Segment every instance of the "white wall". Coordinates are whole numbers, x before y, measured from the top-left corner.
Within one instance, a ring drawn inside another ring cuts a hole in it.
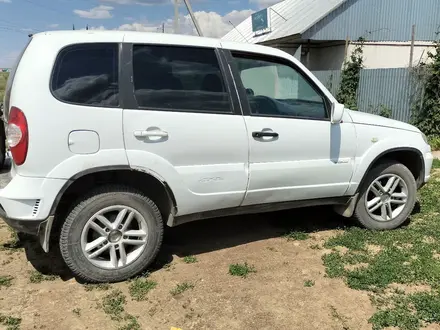
[[[383,42],[379,43],[366,43],[364,49],[364,64],[366,69],[391,68],[401,68],[409,66],[411,46],[411,42]],[[413,60],[413,64],[416,65],[422,60],[426,60],[427,58],[428,51],[434,51],[434,46],[429,42],[416,42],[414,46]],[[353,51],[356,46],[354,43],[349,46],[349,54]]]
[[[366,69],[393,68],[399,68],[408,67],[410,58],[410,51],[411,47],[410,42],[370,42],[364,44],[364,65]],[[312,48],[310,51],[308,66],[305,57],[303,59],[304,64],[306,64],[310,70],[318,71],[319,70],[340,70],[343,66],[345,49],[345,45],[337,45],[328,47]],[[415,42],[413,62],[415,66],[422,60],[426,60],[428,51],[434,51],[434,46],[429,42]],[[356,43],[351,43],[348,48],[347,57],[351,54],[356,47]]]

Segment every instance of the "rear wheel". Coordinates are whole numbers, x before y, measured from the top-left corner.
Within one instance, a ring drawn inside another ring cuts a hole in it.
[[[379,165],[371,170],[360,190],[359,199],[355,211],[354,218],[367,229],[376,230],[386,230],[398,228],[401,225],[408,219],[415,205],[417,196],[417,189],[416,182],[413,175],[409,169],[402,164],[397,162],[388,162]]]
[[[128,188],[122,187],[105,187],[84,198],[71,212],[62,226],[60,237],[60,247],[62,255],[67,265],[77,277],[88,282],[113,282],[122,281],[141,273],[155,258],[161,246],[163,234],[163,224],[160,212],[156,205],[147,197]]]

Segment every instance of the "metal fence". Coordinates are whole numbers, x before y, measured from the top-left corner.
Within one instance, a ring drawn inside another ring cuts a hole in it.
[[[407,68],[394,68],[390,69],[362,69],[358,94],[358,107],[360,111],[372,113],[378,113],[382,109],[387,109],[391,110],[391,118],[399,120],[409,122],[411,113],[411,75]],[[332,71],[313,71],[313,73],[330,91],[335,97],[341,81],[341,70],[334,70]]]

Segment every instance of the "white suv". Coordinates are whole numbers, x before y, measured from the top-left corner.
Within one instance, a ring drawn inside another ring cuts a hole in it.
[[[36,34],[31,38],[9,78],[5,100],[5,117],[8,142],[13,158],[10,183],[0,191],[1,211],[6,222],[19,231],[38,235],[44,250],[48,252],[50,236],[59,237],[59,246],[64,260],[76,276],[86,281],[107,282],[124,280],[141,272],[153,261],[161,247],[164,225],[173,226],[198,219],[246,213],[261,212],[313,205],[334,205],[337,212],[346,217],[355,217],[365,228],[382,230],[396,228],[408,218],[415,204],[417,191],[429,178],[433,157],[425,137],[416,127],[397,121],[345,109],[313,75],[293,57],[278,49],[189,36],[115,31],[61,31]]]

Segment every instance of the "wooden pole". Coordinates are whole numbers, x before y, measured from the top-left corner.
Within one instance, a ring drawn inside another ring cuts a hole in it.
[[[199,36],[203,37],[203,34],[196,18],[193,11],[190,3],[189,0],[183,0],[186,6],[194,25]]]
[[[344,57],[344,62],[346,61],[348,54],[348,49],[350,40],[348,35],[346,38],[345,44]]]
[[[410,54],[409,67],[412,68],[414,59],[414,51],[415,37],[415,33],[416,25],[412,25],[412,29],[411,42]]]

